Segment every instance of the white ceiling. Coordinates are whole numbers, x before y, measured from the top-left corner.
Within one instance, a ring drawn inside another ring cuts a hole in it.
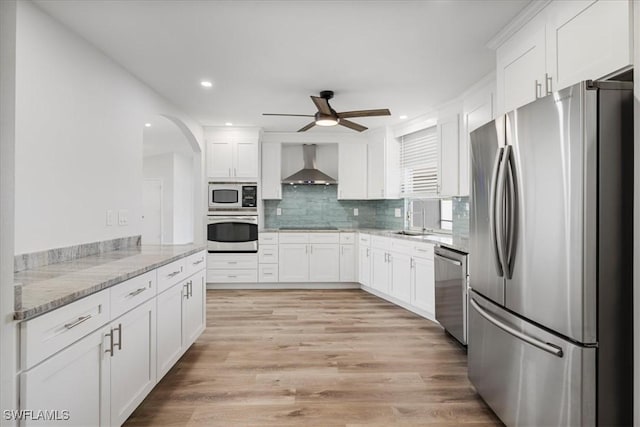
[[[179,128],[173,122],[166,118],[161,116],[157,116],[147,122],[152,126],[143,128],[143,156],[146,157],[170,153],[177,153],[189,157],[193,155],[193,150],[187,139]]]
[[[353,119],[369,128],[399,123],[399,115],[418,116],[455,97],[491,71],[495,65],[495,53],[485,47],[486,42],[517,14],[530,0],[334,1],[217,1],[139,0],[125,1],[99,0],[38,0],[38,5],[98,47],[202,124],[219,126],[229,121],[238,126],[260,126],[269,131],[294,131],[308,123],[308,118],[263,117],[262,112],[312,114],[316,111],[308,96],[327,89],[337,93],[330,104],[338,111],[389,107],[392,117]],[[215,86],[204,90],[198,82],[209,78]]]

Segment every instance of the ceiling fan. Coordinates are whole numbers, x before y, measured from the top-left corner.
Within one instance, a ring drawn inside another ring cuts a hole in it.
[[[386,116],[391,115],[390,111],[386,109],[365,110],[342,112],[337,112],[330,106],[328,101],[333,98],[335,92],[328,90],[320,91],[320,96],[310,96],[315,105],[318,110],[314,115],[294,114],[262,113],[266,116],[284,116],[307,117],[313,117],[315,120],[297,131],[303,132],[308,130],[315,126],[330,126],[341,125],[356,131],[361,132],[368,129],[366,127],[346,119],[350,118],[359,117]]]

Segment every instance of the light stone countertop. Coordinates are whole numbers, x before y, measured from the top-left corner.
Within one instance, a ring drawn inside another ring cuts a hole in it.
[[[15,310],[14,319],[19,320],[26,320],[68,304],[82,298],[125,281],[129,279],[205,249],[205,244],[191,245],[149,245],[135,246],[49,265],[15,273]]]
[[[320,233],[343,232],[358,232],[386,237],[401,239],[417,242],[431,243],[453,249],[462,252],[469,253],[469,243],[468,238],[465,238],[451,235],[437,234],[413,235],[408,235],[396,234],[399,230],[377,229],[351,229],[347,228],[329,229],[275,229],[263,229],[259,232],[295,233]]]

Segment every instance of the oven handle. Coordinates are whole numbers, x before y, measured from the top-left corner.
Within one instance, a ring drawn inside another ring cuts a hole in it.
[[[257,219],[248,219],[245,217],[223,217],[225,218],[213,219],[208,219],[208,224],[213,224],[231,222],[235,222],[248,224],[257,225],[258,221]]]
[[[457,260],[452,259],[441,255],[437,253],[435,253],[434,256],[437,257],[442,260],[455,265],[458,266],[462,266],[462,262]]]

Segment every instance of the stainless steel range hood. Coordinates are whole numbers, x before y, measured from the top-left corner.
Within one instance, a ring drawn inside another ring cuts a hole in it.
[[[281,182],[284,184],[323,185],[337,184],[337,181],[333,178],[317,169],[316,162],[316,144],[303,144],[303,154],[304,166],[301,170],[286,178]]]

